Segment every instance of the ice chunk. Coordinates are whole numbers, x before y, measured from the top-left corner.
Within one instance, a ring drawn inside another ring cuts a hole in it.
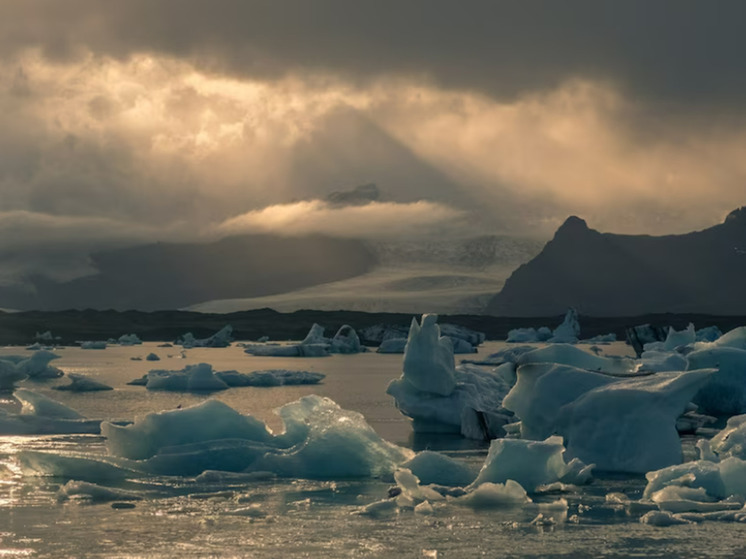
[[[59,369],[48,364],[54,360],[60,358],[60,356],[49,351],[43,350],[34,352],[29,358],[25,358],[17,363],[18,370],[26,374],[29,378],[37,380],[53,378],[57,378],[63,375],[63,372]]]
[[[14,392],[14,396],[22,405],[21,414],[26,415],[34,415],[48,418],[63,419],[83,419],[84,417],[76,411],[67,406],[38,393],[25,389],[19,389]]]
[[[407,338],[392,338],[383,341],[377,349],[377,353],[384,353],[403,354],[405,350],[407,342]]]
[[[125,334],[119,337],[117,341],[118,344],[124,346],[139,345],[143,343],[138,336],[134,334]]]
[[[81,341],[80,344],[81,349],[92,350],[103,350],[107,348],[107,341]]]
[[[462,505],[477,509],[499,508],[506,507],[521,506],[532,502],[523,487],[519,483],[509,478],[505,483],[500,483],[484,482],[464,496],[454,499],[453,502]]]
[[[84,392],[97,391],[114,390],[111,386],[82,375],[70,373],[66,376],[70,379],[71,383],[67,385],[64,385],[53,387],[57,390],[65,391]]]
[[[196,365],[187,365],[184,369],[176,371],[162,370],[152,370],[148,372],[146,388],[150,390],[193,391],[207,391],[224,390],[228,388],[227,384],[213,373],[212,366],[206,363],[201,363]]]
[[[143,495],[134,491],[110,488],[92,483],[72,480],[61,486],[58,492],[58,500],[79,499],[84,499],[91,502],[128,501],[139,500],[143,498]]]
[[[548,342],[553,343],[567,343],[572,344],[578,341],[580,334],[580,328],[577,311],[573,308],[569,308],[563,321],[553,332]]]
[[[403,372],[403,379],[419,391],[442,396],[449,396],[455,388],[453,348],[450,339],[441,337],[439,328],[437,324],[437,315],[427,314],[422,316],[421,326],[414,318],[411,325],[404,357]]]
[[[542,441],[532,441],[513,439],[497,439],[492,441],[490,447],[487,458],[478,475],[470,487],[476,487],[486,482],[497,483],[502,483],[513,479],[529,492],[534,492],[539,486],[561,481],[568,483],[576,481],[576,475],[582,468],[570,468],[565,462],[563,456],[565,450],[561,438],[555,436]]]
[[[317,344],[322,344],[329,345],[331,341],[330,339],[324,336],[325,328],[317,323],[314,323],[311,327],[304,340],[300,343],[304,345]]]
[[[267,344],[247,344],[244,349],[244,352],[251,355],[260,356],[295,357],[325,357],[330,355],[328,344],[296,344],[284,345],[273,343]]]
[[[552,337],[552,331],[547,327],[541,327],[537,329],[530,327],[524,328],[511,329],[508,333],[506,341],[509,343],[531,343],[544,342],[548,340]]]
[[[641,363],[638,372],[685,371],[689,366],[688,358],[678,353],[665,351],[644,351],[641,356]]]
[[[25,389],[17,389],[14,394],[15,398],[22,404],[21,412],[17,414],[11,413],[0,413],[0,434],[8,435],[53,434],[62,434],[85,433],[96,434],[100,432],[100,421],[87,420],[75,410],[42,395]]]
[[[413,458],[401,466],[408,469],[425,484],[435,484],[447,486],[466,486],[473,482],[478,474],[462,462],[453,459],[441,453],[426,450],[419,453]]]
[[[636,369],[636,363],[632,359],[614,356],[610,357],[603,357],[595,355],[573,345],[567,344],[554,344],[527,352],[518,357],[517,363],[521,365],[531,363],[551,363],[567,365],[585,370],[621,375],[630,374]]]
[[[420,503],[430,501],[439,501],[445,499],[442,495],[434,490],[426,486],[421,486],[419,478],[408,469],[402,468],[394,471],[394,478],[400,491],[396,499],[397,505],[401,508],[413,508]]]
[[[277,436],[278,441],[293,444],[287,450],[276,453],[269,452],[252,465],[252,469],[273,471],[285,477],[336,478],[378,476],[391,473],[402,463],[414,456],[412,451],[394,445],[380,438],[367,423],[361,414],[343,409],[330,399],[317,396],[308,396],[279,408],[278,412],[286,427],[285,434]]]
[[[232,334],[233,330],[231,325],[227,325],[211,336],[206,338],[198,339],[190,332],[184,335],[181,340],[177,340],[176,344],[181,345],[185,348],[203,347],[214,348],[222,348],[230,346],[231,342],[233,341]]]
[[[209,400],[198,405],[188,408],[152,413],[136,418],[132,425],[122,426],[107,422],[102,424],[102,433],[107,437],[106,444],[109,453],[115,456],[136,460],[152,457],[163,448],[221,439],[245,439],[267,444],[272,438],[264,423],[250,416],[243,415],[221,402],[214,400]]]
[[[672,351],[681,346],[692,344],[696,341],[696,337],[695,328],[693,323],[689,323],[686,329],[677,332],[673,327],[670,327],[666,339],[663,343],[663,351]]]
[[[717,326],[709,326],[696,331],[696,342],[712,342],[720,338],[723,334]]]
[[[586,339],[580,341],[580,343],[587,344],[605,344],[612,343],[617,341],[617,337],[615,333],[610,333],[606,334],[600,334],[590,338]]]
[[[316,384],[325,378],[324,374],[306,371],[293,371],[281,369],[257,371],[250,373],[240,373],[236,371],[229,371],[217,372],[214,374],[229,386],[234,387],[252,386],[263,387],[290,385],[295,385]]]
[[[146,356],[146,360],[149,361],[159,361],[160,359],[160,357],[156,354],[152,352]]]
[[[746,350],[727,347],[714,347],[692,352],[687,355],[689,365],[688,369],[717,368],[717,373],[711,376],[708,382],[698,391],[693,400],[699,407],[701,412],[718,415],[746,413]]]
[[[529,439],[542,440],[556,433],[558,419],[563,406],[574,401],[583,394],[597,387],[619,381],[618,379],[571,366],[548,363],[533,363],[520,366],[517,370],[517,382],[503,400],[503,406],[514,413],[521,421],[521,437]],[[574,346],[566,346],[574,350]]]
[[[502,376],[475,366],[462,365],[455,369],[454,376],[456,383],[454,391],[448,396],[442,396],[419,390],[402,377],[391,381],[386,392],[393,396],[400,411],[405,415],[413,419],[413,427],[416,432],[443,433],[460,433],[467,437],[482,440],[505,435],[503,425],[512,421],[511,414],[502,408],[501,403],[511,386]]]
[[[595,463],[599,470],[638,473],[643,473],[681,462],[682,458],[681,445],[676,427],[676,419],[683,412],[694,395],[708,380],[714,371],[710,369],[683,373],[666,372],[635,379],[625,379],[592,389],[562,408],[558,423],[558,433],[564,436],[570,456],[579,458],[587,463]]]
[[[732,456],[746,460],[746,415],[738,415],[728,419],[726,427],[713,437],[709,444],[712,451],[722,458]]]
[[[331,342],[331,353],[351,354],[361,352],[365,350],[361,345],[359,338],[355,330],[350,325],[343,325],[337,332]]]
[[[668,526],[686,524],[692,524],[692,522],[684,519],[678,515],[665,511],[650,511],[640,518],[640,523],[647,524],[654,526],[664,527]]]
[[[16,364],[11,361],[8,361],[0,359],[0,392],[11,391],[15,388],[16,383],[27,378],[27,374],[19,369]]]

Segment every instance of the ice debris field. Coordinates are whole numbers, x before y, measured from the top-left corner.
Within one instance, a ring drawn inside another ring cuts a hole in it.
[[[53,492],[45,510],[88,503],[116,511],[156,507],[186,499],[211,501],[210,512],[197,506],[195,515],[224,515],[264,522],[280,519],[266,495],[301,482],[312,484],[306,514],[378,524],[400,532],[402,523],[466,518],[473,530],[497,514],[506,514],[512,529],[551,529],[621,523],[647,529],[711,523],[746,523],[746,326],[722,334],[714,329],[668,330],[663,340],[646,327],[635,328],[638,356],[605,354],[603,348],[615,340],[608,335],[581,343],[577,315],[571,310],[560,327],[514,330],[498,352],[456,365],[454,345],[469,353],[485,342],[480,334],[450,326],[441,329],[434,314],[413,320],[409,330],[379,328],[375,333],[382,354],[402,346],[403,356],[386,380],[389,405],[410,421],[413,440],[401,445],[383,439],[360,411],[344,408],[323,394],[326,377],[322,372],[283,368],[291,360],[342,355],[353,365],[358,354],[370,354],[353,328],[345,326],[329,339],[316,324],[301,343],[260,342],[233,344],[230,326],[203,340],[187,334],[174,344],[155,345],[143,362],[182,359],[190,352],[240,350],[245,370],[257,359],[281,359],[283,367],[244,371],[220,369],[206,362],[151,369],[120,386],[54,365],[67,349],[54,347],[54,338],[47,332],[24,353],[0,353],[0,464],[3,474],[0,514],[38,504],[38,496],[28,502],[13,493]],[[278,426],[210,395],[233,393],[237,403],[252,397],[270,399],[290,389],[303,390],[294,401],[277,400]],[[80,342],[80,349],[139,351],[140,340],[133,334],[114,340]],[[105,393],[137,402],[138,413],[111,415],[93,403]],[[166,409],[148,410],[146,396],[167,393],[197,399]],[[70,395],[102,415],[88,417],[54,398],[50,388]],[[347,485],[332,510],[314,510],[314,498],[326,507],[337,483]],[[355,370],[348,370],[344,382],[356,383]],[[445,550],[450,544],[440,536],[436,540]],[[265,526],[267,533],[280,534],[280,529]],[[429,542],[417,540],[424,553]]]

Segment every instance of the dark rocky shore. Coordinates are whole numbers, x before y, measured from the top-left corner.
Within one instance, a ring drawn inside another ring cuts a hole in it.
[[[358,330],[377,324],[408,326],[414,315],[397,313],[370,313],[350,311],[323,311],[303,310],[290,313],[281,313],[268,308],[225,314],[212,314],[172,310],[155,312],[78,310],[49,312],[33,311],[13,313],[0,313],[0,345],[20,345],[32,343],[37,332],[51,331],[65,345],[80,340],[101,340],[116,338],[127,333],[135,333],[144,341],[171,341],[189,331],[198,337],[208,336],[226,325],[232,325],[236,340],[254,340],[266,335],[273,340],[295,340],[303,338],[314,321],[325,327],[328,334],[333,334],[342,324],[348,324]],[[721,316],[690,314],[657,314],[632,317],[598,317],[580,316],[581,333],[583,338],[614,332],[620,340],[625,340],[625,327],[647,323],[660,326],[672,326],[680,330],[693,321],[698,329],[715,324],[724,332],[740,325],[746,325],[746,316]],[[512,328],[547,326],[554,328],[562,322],[562,316],[534,317],[500,317],[484,315],[442,315],[439,322],[455,324],[485,333],[488,340],[504,340]]]

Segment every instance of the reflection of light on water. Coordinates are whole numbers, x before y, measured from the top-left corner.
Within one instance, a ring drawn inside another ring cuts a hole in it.
[[[0,549],[0,557],[27,557],[32,555],[36,552],[32,549]]]

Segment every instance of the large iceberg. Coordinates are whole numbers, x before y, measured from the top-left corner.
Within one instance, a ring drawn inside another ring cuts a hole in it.
[[[716,368],[718,373],[713,374],[705,385],[701,387],[693,399],[703,413],[719,415],[746,413],[746,350],[727,346],[723,347],[716,346],[709,349],[703,349],[689,353],[686,357],[689,369]]]
[[[403,365],[403,375],[389,384],[386,392],[395,398],[397,407],[405,415],[413,419],[413,427],[416,432],[443,432],[460,433],[468,438],[487,439],[505,435],[503,426],[511,420],[510,414],[502,408],[501,401],[511,386],[505,375],[488,371],[475,366],[463,365],[455,367],[450,338],[440,336],[436,315],[423,315],[421,325],[414,320],[410,329]]]
[[[248,354],[258,356],[299,357],[320,357],[327,356],[333,353],[346,354],[352,354],[366,351],[366,348],[362,346],[355,330],[350,325],[343,325],[331,339],[324,336],[324,328],[315,322],[301,343],[291,344],[263,343],[244,344],[244,351]]]
[[[285,432],[275,435],[259,420],[249,415],[243,415],[221,402],[209,400],[193,407],[149,414],[137,418],[132,425],[124,426],[108,423],[102,424],[102,432],[106,437],[108,456],[24,451],[20,453],[21,462],[27,468],[39,473],[87,481],[154,475],[194,476],[209,470],[228,472],[273,472],[279,476],[313,479],[328,479],[390,475],[404,462],[414,457],[414,453],[381,439],[359,413],[344,410],[331,400],[313,395],[283,406],[277,410],[285,425]]]
[[[681,442],[676,427],[677,418],[686,410],[688,403],[715,371],[710,369],[680,373],[665,372],[636,379],[626,379],[594,388],[563,407],[559,416],[557,432],[564,436],[569,456],[578,458],[587,463],[595,463],[599,470],[635,473],[643,473],[682,462]]]
[[[29,358],[24,358],[16,363],[18,370],[27,375],[30,379],[39,380],[57,378],[63,375],[63,372],[59,369],[50,365],[51,360],[52,361],[61,357],[49,351],[43,350],[34,352]],[[8,356],[3,359],[13,358]]]

